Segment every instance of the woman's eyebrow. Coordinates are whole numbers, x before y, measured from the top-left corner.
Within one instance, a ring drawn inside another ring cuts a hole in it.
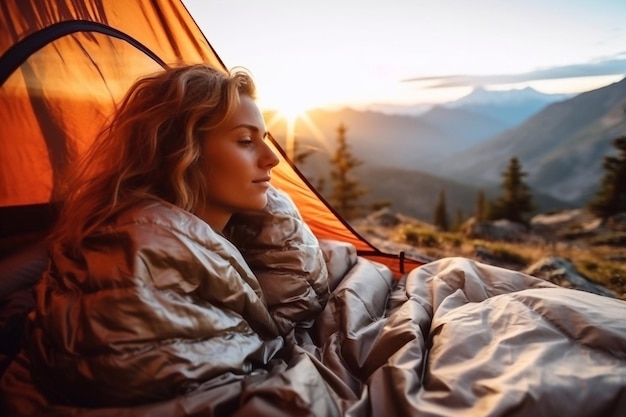
[[[257,126],[249,124],[244,123],[235,126],[231,129],[233,130],[241,128],[245,128],[254,132],[259,132],[260,130]]]

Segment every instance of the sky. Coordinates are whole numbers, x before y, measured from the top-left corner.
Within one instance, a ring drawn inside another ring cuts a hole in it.
[[[260,106],[293,113],[316,107],[351,107],[360,109],[377,106],[417,106],[455,100],[467,94],[477,85],[491,90],[531,87],[546,93],[575,93],[592,90],[622,79],[626,73],[626,0],[278,0],[182,0],[190,13],[226,66],[246,68],[257,82]]]

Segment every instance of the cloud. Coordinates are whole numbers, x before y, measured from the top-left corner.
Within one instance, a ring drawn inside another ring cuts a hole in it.
[[[501,84],[511,84],[532,81],[597,76],[626,74],[626,51],[614,56],[595,60],[585,63],[537,69],[529,72],[514,74],[468,75],[426,76],[409,78],[401,81],[404,82],[411,82],[424,84],[421,88],[440,88],[474,86],[496,85]]]

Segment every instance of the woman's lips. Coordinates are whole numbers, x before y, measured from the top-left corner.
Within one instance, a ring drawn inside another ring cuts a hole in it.
[[[260,185],[264,187],[269,187],[271,178],[269,177],[265,177],[260,179],[254,180],[253,181],[254,184]]]

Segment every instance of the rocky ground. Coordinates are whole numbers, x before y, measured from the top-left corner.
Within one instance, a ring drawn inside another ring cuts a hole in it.
[[[480,222],[470,219],[456,232],[439,232],[433,225],[385,209],[353,222],[352,226],[365,238],[384,252],[395,253],[404,251],[406,256],[419,260],[426,261],[452,256],[461,256],[498,266],[521,271],[550,281],[559,285],[626,300],[626,213],[607,220],[598,219],[583,210],[573,210],[551,214],[536,215],[527,226],[506,221]]]

